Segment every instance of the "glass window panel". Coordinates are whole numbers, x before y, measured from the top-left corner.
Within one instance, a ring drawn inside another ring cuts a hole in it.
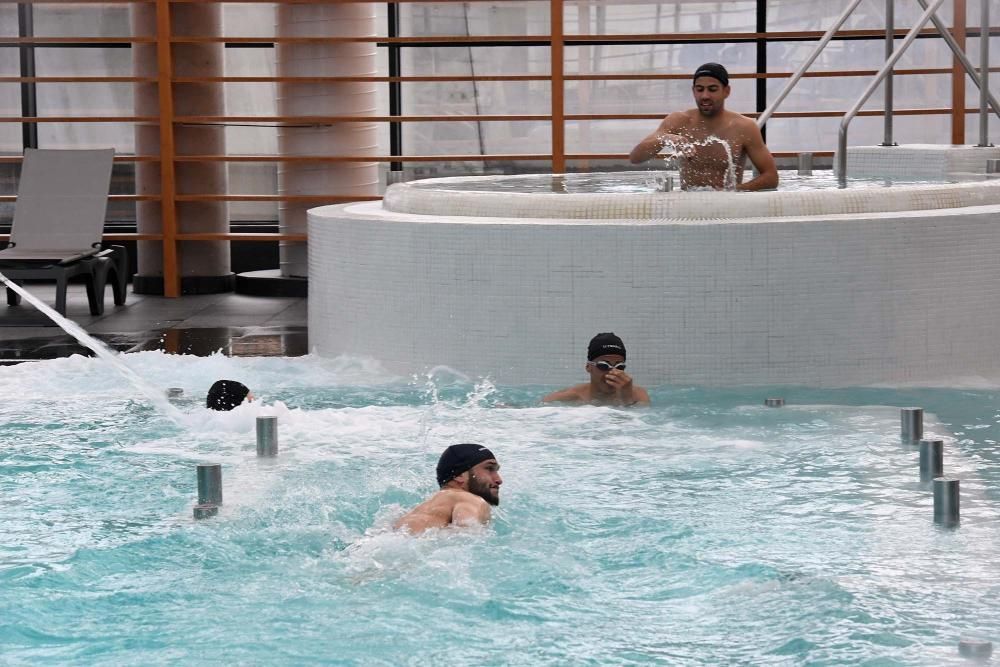
[[[625,155],[644,138],[657,128],[659,120],[642,120],[622,119],[619,120],[570,121],[566,123],[565,130],[566,152],[574,154],[589,153]],[[624,158],[620,161],[619,168],[628,163]]]
[[[549,31],[550,8],[547,0],[494,3],[428,3],[400,4],[400,35],[405,36],[454,36],[477,35],[547,35]]]
[[[133,83],[94,82],[90,83],[40,83],[36,85],[38,115],[109,116],[130,116],[134,114],[133,99]],[[130,50],[126,48],[87,48],[48,47],[35,49],[36,72],[40,76],[128,76],[132,74]],[[45,148],[80,148],[113,146],[118,153],[134,153],[134,138],[131,123],[84,123],[43,123],[38,126],[39,146]]]
[[[767,136],[768,147],[772,152],[791,151],[832,151],[836,149],[840,117],[824,118],[778,118],[768,121]],[[895,116],[893,124],[894,140],[900,143],[950,143],[950,113],[939,115]],[[884,119],[880,116],[854,118],[849,129],[848,142],[850,146],[881,144],[884,136]]]
[[[407,76],[458,75],[543,74],[549,74],[549,47],[506,46],[502,47],[476,47],[458,46],[456,47],[411,47],[402,49],[402,72]]]
[[[753,32],[756,24],[756,2],[752,0],[727,0],[712,2],[620,2],[616,0],[571,0],[565,4],[565,34],[591,34],[595,35],[712,32]]]
[[[551,109],[549,81],[460,81],[456,82],[419,82],[407,83],[402,86],[403,113],[432,115],[449,114],[548,114]]]
[[[96,37],[127,37],[131,35],[130,10],[127,4],[118,3],[114,4],[33,4],[33,16],[34,32],[35,36]]]
[[[512,121],[492,122],[456,121],[452,122],[416,122],[403,124],[403,152],[408,155],[438,155],[455,154],[459,155],[500,154],[543,154],[551,152],[551,130],[549,121]]]

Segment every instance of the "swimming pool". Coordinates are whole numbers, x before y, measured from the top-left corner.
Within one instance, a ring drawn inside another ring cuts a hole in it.
[[[129,664],[210,662],[265,664],[625,664],[961,664],[956,647],[960,634],[997,639],[1000,624],[997,515],[1000,443],[995,389],[653,389],[654,409],[629,411],[536,406],[543,386],[495,387],[440,368],[431,377],[396,378],[360,359],[183,357],[146,352],[124,357],[131,368],[158,386],[184,386],[182,427],[153,410],[98,360],[75,357],[2,368],[0,510],[0,650],[6,664]],[[386,532],[387,523],[433,490],[433,464],[444,445],[467,440],[486,442],[500,458],[505,481],[494,525],[480,533],[443,533],[415,540]],[[945,472],[962,477],[963,521],[958,531],[933,525],[930,498],[917,481],[916,452],[899,443],[899,413],[887,405],[921,405],[943,422],[928,429],[955,435],[946,447]],[[193,521],[196,463],[222,462],[226,501],[218,518]],[[264,400],[230,413],[210,413],[199,406],[205,390],[219,376],[240,379]],[[253,421],[262,408],[279,414],[281,453],[275,461],[256,459]],[[789,400],[785,409],[763,408],[763,397],[778,394]]]

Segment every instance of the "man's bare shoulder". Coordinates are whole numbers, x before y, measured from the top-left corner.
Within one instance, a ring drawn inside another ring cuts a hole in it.
[[[760,133],[755,120],[745,115],[726,110],[726,113],[733,127],[739,130],[742,135],[747,136],[753,136]]]
[[[542,403],[555,402],[585,402],[590,400],[590,386],[587,382],[551,393],[542,399]]]

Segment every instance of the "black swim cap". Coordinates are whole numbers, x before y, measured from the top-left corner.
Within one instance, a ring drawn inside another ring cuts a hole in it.
[[[725,67],[721,64],[709,62],[702,65],[694,72],[693,80],[697,80],[699,77],[706,76],[714,78],[718,80],[725,86],[729,86],[729,76]]]
[[[218,380],[213,384],[208,393],[206,403],[207,408],[220,411],[229,411],[241,404],[249,393],[249,389],[243,384],[237,381],[229,380]]]
[[[445,449],[441,456],[437,465],[436,473],[439,486],[444,486],[447,482],[485,460],[496,458],[488,448],[478,444],[455,444]]]
[[[598,333],[590,342],[588,346],[588,361],[592,361],[598,357],[605,355],[618,354],[625,358],[626,356],[626,351],[622,340],[613,333]]]

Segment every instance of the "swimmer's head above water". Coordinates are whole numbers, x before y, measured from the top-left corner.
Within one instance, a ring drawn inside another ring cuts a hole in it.
[[[501,482],[498,472],[499,466],[493,453],[487,448],[478,444],[464,443],[450,446],[444,450],[437,464],[436,474],[439,487],[444,488],[452,481],[469,471],[469,475],[461,483],[467,491],[482,498],[494,506],[499,504],[499,486]]]
[[[237,381],[231,380],[218,380],[211,387],[206,398],[206,407],[213,410],[222,411],[230,411],[247,400],[252,402],[253,396],[247,386]]]

